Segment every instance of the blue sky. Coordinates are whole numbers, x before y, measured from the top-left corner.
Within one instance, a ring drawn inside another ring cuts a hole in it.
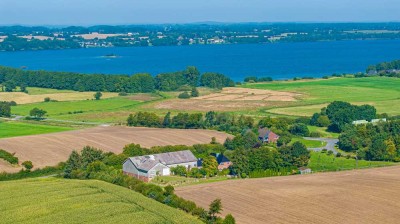
[[[311,22],[315,21],[328,22],[332,21],[343,22],[353,21],[358,22],[381,21],[400,21],[400,0],[194,0],[76,0],[0,0],[0,24],[51,25],[82,25],[105,24],[132,24],[155,23],[184,23],[209,21],[228,22]]]

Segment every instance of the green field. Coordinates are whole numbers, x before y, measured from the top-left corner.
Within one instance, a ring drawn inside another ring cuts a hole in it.
[[[294,144],[293,143],[298,141],[302,143],[306,146],[308,147],[306,148],[318,148],[326,146],[327,143],[323,141],[309,140],[297,137],[294,138],[293,137],[290,143],[290,144]]]
[[[333,101],[338,100],[345,101],[357,104],[370,104],[376,107],[379,113],[387,113],[393,115],[400,115],[400,108],[393,105],[399,105],[400,101],[400,79],[396,78],[382,77],[370,77],[366,78],[334,78],[326,80],[324,79],[304,81],[282,81],[267,83],[252,83],[241,85],[245,88],[267,89],[271,90],[295,92],[302,94],[297,102],[288,102],[287,105],[275,108],[267,108],[267,112],[274,114],[281,114],[299,116],[311,115],[316,112],[319,112],[321,108]]]
[[[315,152],[311,152],[311,158],[308,167],[312,169],[312,171],[316,172],[323,171],[334,171],[347,170],[356,169],[356,160],[352,158],[338,157],[331,155],[330,156],[325,153]],[[374,161],[358,160],[358,169],[364,168],[379,167],[393,165],[396,163],[390,162],[378,161]]]
[[[42,134],[58,132],[73,130],[73,128],[47,125],[38,124],[34,123],[26,123],[10,121],[0,121],[0,138],[14,137],[19,136]]]
[[[64,101],[66,102],[45,102],[30,104],[19,105],[12,108],[12,113],[18,115],[25,116],[29,115],[30,110],[36,107],[47,111],[47,115],[49,118],[56,119],[78,121],[90,121],[94,122],[98,121],[100,122],[115,121],[122,118],[117,114],[124,113],[123,120],[125,120],[130,111],[132,111],[143,103],[139,101],[130,99],[126,97],[116,97],[113,98],[98,100]]]
[[[156,224],[163,223],[202,223],[194,217],[176,209],[167,206],[145,197],[140,194],[125,188],[100,181],[86,180],[70,180],[51,178],[38,178],[25,180],[0,182],[0,222],[3,223],[147,223],[152,223]]]

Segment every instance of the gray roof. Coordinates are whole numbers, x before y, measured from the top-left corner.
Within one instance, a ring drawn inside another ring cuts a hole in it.
[[[192,162],[196,162],[198,160],[197,159],[190,150],[184,150],[186,151],[181,151],[164,153],[151,155],[132,157],[129,158],[135,166],[139,169],[147,172],[159,163],[160,163],[167,166],[170,165],[184,163]]]

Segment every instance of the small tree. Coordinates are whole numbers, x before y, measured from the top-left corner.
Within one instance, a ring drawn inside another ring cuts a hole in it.
[[[36,108],[33,108],[30,112],[30,116],[35,118],[36,119],[40,119],[47,113],[46,111],[35,107]]]
[[[191,97],[198,97],[199,96],[199,92],[196,87],[193,87],[191,91]]]
[[[44,97],[44,102],[50,102],[51,100],[51,98],[50,97],[46,97],[45,99]]]
[[[218,144],[218,143],[216,139],[216,137],[212,137],[210,144]]]
[[[209,156],[205,158],[204,157],[202,165],[204,170],[205,170],[208,176],[212,176],[211,177],[216,175],[218,171],[218,163],[215,157],[213,156]]]
[[[4,83],[5,91],[7,92],[11,92],[15,89],[16,89],[17,86],[15,82],[10,80],[11,81],[7,81]]]
[[[95,93],[94,96],[95,100],[100,100],[103,94],[99,91]]]
[[[222,210],[222,206],[221,199],[216,199],[212,202],[211,203],[209,207],[209,216],[211,221],[217,220],[216,219],[216,215],[220,214],[223,209]]]
[[[235,224],[236,222],[235,218],[230,214],[229,214],[227,215],[226,215],[224,220],[223,223],[224,224]]]
[[[23,92],[27,93],[27,90],[25,84],[21,84],[20,87],[20,91]]]
[[[190,97],[189,93],[185,91],[185,92],[182,93],[178,95],[178,98],[183,99],[189,99]]]
[[[1,102],[0,100],[0,117],[10,117],[11,115],[11,107],[9,103],[7,102]]]
[[[33,163],[30,161],[26,161],[22,163],[22,165],[27,171],[31,171],[31,170],[33,167]]]
[[[163,127],[169,127],[171,124],[171,114],[169,111],[165,116],[163,120]]]

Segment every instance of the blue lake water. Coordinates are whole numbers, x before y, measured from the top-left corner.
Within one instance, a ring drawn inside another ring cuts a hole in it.
[[[211,71],[226,74],[236,81],[240,81],[247,76],[270,76],[276,79],[282,79],[305,76],[319,77],[335,73],[352,73],[364,71],[368,65],[391,60],[400,59],[400,40],[370,40],[364,41],[313,42],[242,45],[210,45],[155,47],[104,48],[61,50],[12,52],[0,52],[0,65],[16,67],[26,66],[28,69],[35,70],[68,71],[85,73],[130,74],[145,72],[155,75],[159,73],[181,70],[190,65],[197,66],[201,72]],[[115,54],[121,56],[117,58],[107,58],[101,57],[108,54]]]

